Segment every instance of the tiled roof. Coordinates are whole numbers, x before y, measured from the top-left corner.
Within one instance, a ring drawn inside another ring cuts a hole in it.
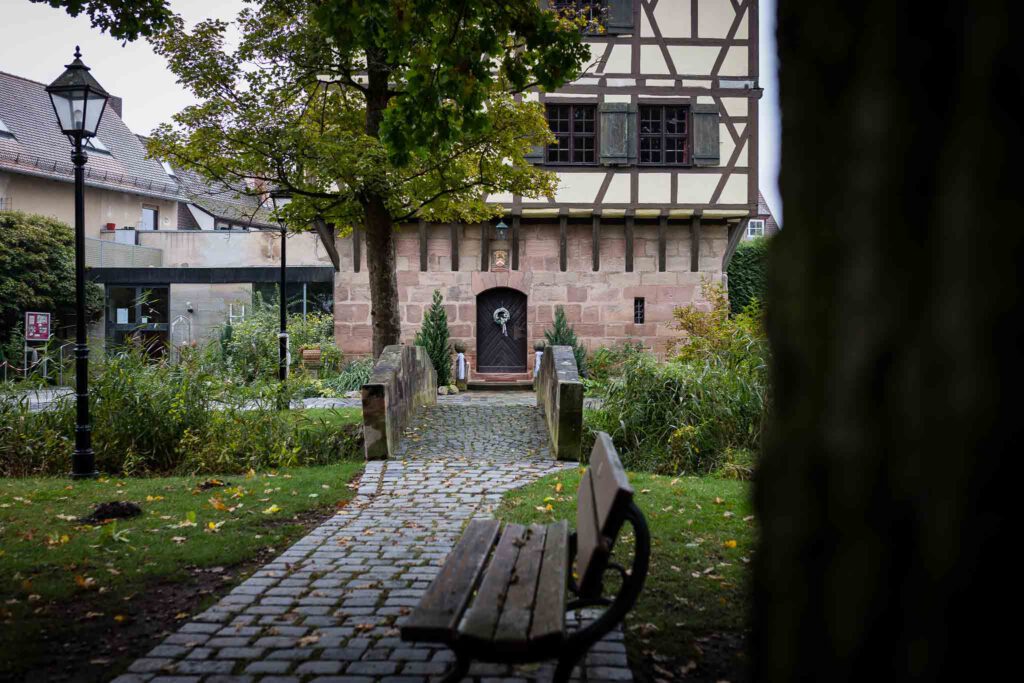
[[[0,135],[0,170],[66,181],[73,180],[73,167],[70,161],[70,144],[60,131],[44,84],[0,71],[0,117],[14,138]],[[178,185],[165,172],[159,162],[147,158],[144,144],[130,131],[108,102],[96,136],[112,154],[89,153],[85,182],[90,186],[136,193],[154,197],[178,199],[181,195]]]
[[[208,180],[193,171],[175,168],[174,173],[181,187],[182,194],[192,203],[216,218],[247,226],[263,228],[274,228],[278,227],[271,217],[266,204],[262,206],[258,197],[239,195],[223,184]]]

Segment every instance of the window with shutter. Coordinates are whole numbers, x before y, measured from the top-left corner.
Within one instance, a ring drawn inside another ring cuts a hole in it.
[[[596,105],[565,104],[547,104],[547,114],[549,125],[557,141],[547,147],[546,162],[552,164],[596,164]]]
[[[639,110],[639,163],[645,165],[684,165],[689,162],[688,147],[688,108],[684,106],[667,105],[642,105]]]

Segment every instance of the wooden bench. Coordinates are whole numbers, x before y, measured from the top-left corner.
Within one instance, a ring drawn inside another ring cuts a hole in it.
[[[587,650],[622,621],[639,596],[648,570],[650,543],[645,518],[632,499],[634,494],[609,435],[600,432],[578,491],[577,529],[571,534],[566,521],[527,527],[490,520],[472,520],[414,611],[401,623],[402,640],[444,643],[454,651],[457,660],[444,681],[457,681],[466,675],[472,660],[505,663],[534,662],[557,658],[555,681],[567,681],[574,667]],[[624,521],[631,525],[635,538],[630,571],[610,560],[612,551]],[[606,607],[596,619],[571,632],[566,627],[566,612],[596,606]],[[610,569],[619,575],[618,592],[612,597],[604,597],[604,574]]]

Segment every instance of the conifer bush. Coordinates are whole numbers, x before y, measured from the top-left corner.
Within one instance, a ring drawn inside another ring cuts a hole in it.
[[[446,312],[443,305],[443,299],[440,290],[434,290],[432,304],[425,313],[420,331],[416,334],[415,345],[425,347],[437,375],[437,387],[445,387],[453,383],[451,368],[451,347]]]
[[[551,346],[568,346],[572,347],[580,378],[585,376],[586,349],[578,340],[573,327],[568,323],[563,306],[557,306],[555,310],[555,316],[553,327],[544,333],[547,344]]]

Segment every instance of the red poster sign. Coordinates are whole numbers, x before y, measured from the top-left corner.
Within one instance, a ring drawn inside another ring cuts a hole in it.
[[[26,341],[47,341],[50,337],[50,313],[38,312],[26,312],[25,325],[25,337]]]

